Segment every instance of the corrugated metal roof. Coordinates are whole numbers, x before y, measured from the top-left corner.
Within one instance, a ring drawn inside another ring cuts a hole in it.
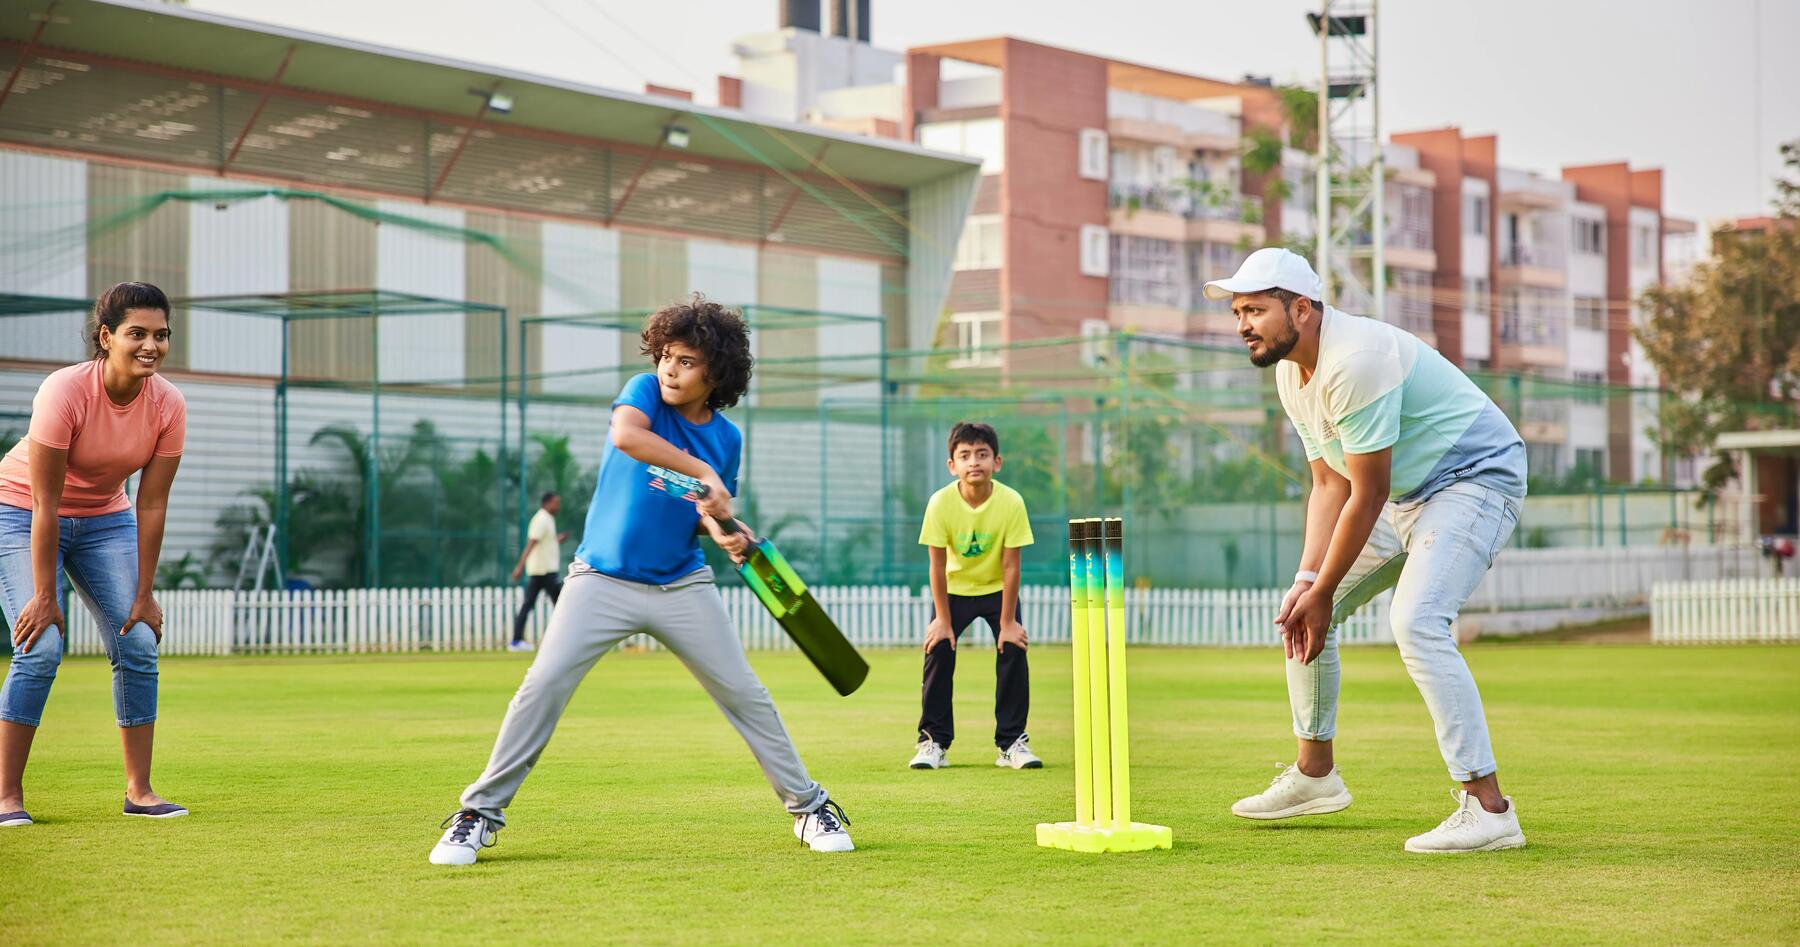
[[[913,145],[752,117],[738,110],[701,106],[677,99],[615,90],[137,0],[60,0],[39,38],[39,55],[67,50],[261,85],[273,76],[290,46],[295,50],[280,83],[285,88],[380,103],[437,115],[473,118],[482,101],[468,90],[498,86],[515,100],[510,115],[485,115],[482,124],[596,138],[654,148],[672,121],[681,122],[691,135],[685,154],[775,166],[796,173],[810,169],[808,157],[829,143],[829,163],[835,172],[859,182],[905,188],[966,170],[977,161],[928,151]],[[41,13],[0,18],[0,46],[22,51],[42,21]],[[223,125],[230,134],[245,124],[228,116]]]

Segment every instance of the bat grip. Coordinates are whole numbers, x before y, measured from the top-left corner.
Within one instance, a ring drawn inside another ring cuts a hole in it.
[[[715,521],[721,528],[726,535],[732,535],[740,532],[735,518],[722,518],[714,517]],[[694,488],[694,495],[699,498],[704,498],[710,493],[710,488],[702,482]]]

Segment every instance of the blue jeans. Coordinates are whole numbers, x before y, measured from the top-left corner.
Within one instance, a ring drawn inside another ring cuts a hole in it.
[[[1517,525],[1521,501],[1482,484],[1465,481],[1451,484],[1425,500],[1386,506],[1364,549],[1338,589],[1339,612],[1347,600],[1363,600],[1387,586],[1394,589],[1390,615],[1391,628],[1404,665],[1422,695],[1433,721],[1440,752],[1452,778],[1465,783],[1497,771],[1479,691],[1451,631],[1452,623]],[[1307,740],[1330,740],[1334,738],[1340,679],[1336,628],[1332,630],[1318,659],[1305,665],[1288,658],[1287,677],[1295,736]]]
[[[137,525],[132,510],[95,517],[59,517],[58,598],[64,596],[64,572],[94,617],[113,672],[113,696],[118,726],[136,727],[156,720],[158,684],[158,649],[150,626],[138,621],[123,637],[119,634],[135,598],[138,566]],[[0,691],[0,720],[38,727],[64,651],[63,629],[52,625],[25,654],[14,654]],[[30,547],[32,511],[0,503],[0,602],[9,623],[16,622],[34,589]]]

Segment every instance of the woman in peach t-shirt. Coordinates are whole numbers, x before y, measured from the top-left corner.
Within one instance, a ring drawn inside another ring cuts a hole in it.
[[[163,537],[169,492],[183,449],[186,421],[185,400],[173,384],[156,374],[168,350],[170,311],[166,295],[150,284],[129,282],[116,285],[97,300],[89,326],[92,359],[51,373],[35,395],[28,434],[0,462],[0,603],[11,626],[14,654],[0,690],[0,827],[32,824],[23,807],[22,773],[63,653],[62,575],[65,571],[99,625],[114,677],[113,696],[127,774],[123,814],[156,817],[185,816],[187,810],[156,795],[150,783],[162,614],[151,592]],[[135,514],[123,488],[127,478],[140,472]]]

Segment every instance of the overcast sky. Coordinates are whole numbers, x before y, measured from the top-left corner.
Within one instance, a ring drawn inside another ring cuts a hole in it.
[[[1800,60],[1791,49],[1800,32],[1799,0],[1382,0],[1382,119],[1391,131],[1459,125],[1468,133],[1499,133],[1502,163],[1555,175],[1563,165],[1622,160],[1665,168],[1665,212],[1704,220],[1765,212],[1779,168],[1778,142],[1800,138]],[[715,101],[715,75],[733,72],[732,39],[776,28],[776,0],[192,0],[192,8],[595,84],[640,91],[645,81],[695,89],[701,102]],[[1003,34],[1220,79],[1262,73],[1283,81],[1316,81],[1319,52],[1302,19],[1313,0],[873,0],[873,41],[890,49]]]

